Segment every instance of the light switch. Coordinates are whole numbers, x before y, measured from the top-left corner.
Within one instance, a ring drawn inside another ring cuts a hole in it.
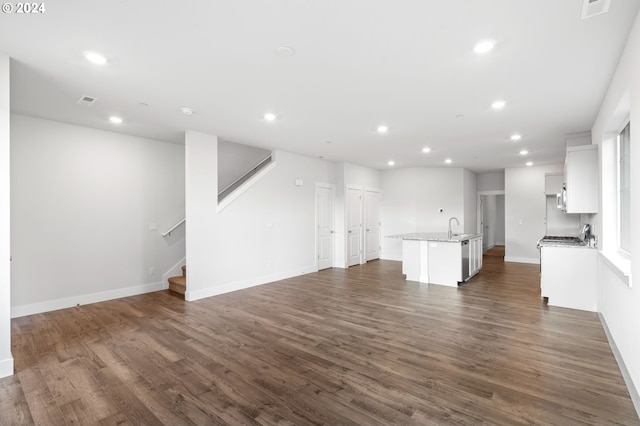
[[[298,186],[303,186],[303,180],[301,179],[295,179],[295,185]]]
[[[156,231],[157,229],[157,224],[155,223],[149,223],[148,230],[151,231]]]

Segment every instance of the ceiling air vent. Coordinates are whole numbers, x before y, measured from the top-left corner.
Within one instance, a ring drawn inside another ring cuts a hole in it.
[[[81,105],[90,106],[97,101],[97,99],[93,97],[89,96],[81,96],[77,101],[77,103]]]
[[[598,15],[606,13],[609,11],[611,0],[584,0],[581,19],[586,19]]]

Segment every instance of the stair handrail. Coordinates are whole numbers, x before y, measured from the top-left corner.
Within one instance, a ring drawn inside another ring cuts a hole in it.
[[[235,180],[230,184],[226,186],[223,190],[219,191],[218,196],[219,197],[228,190],[239,182],[244,179],[249,175],[253,174],[260,169],[265,165],[271,161],[272,157],[272,153],[268,153],[270,154],[254,166],[248,170],[242,175]]]
[[[162,237],[165,237],[170,235],[172,231],[173,231],[182,224],[185,223],[186,219],[187,218],[183,218],[177,223],[169,229],[163,233],[162,232]]]

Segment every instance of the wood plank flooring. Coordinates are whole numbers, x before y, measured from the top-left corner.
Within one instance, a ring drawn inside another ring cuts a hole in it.
[[[399,261],[375,261],[346,270],[332,269],[195,302],[188,303],[164,291],[12,320],[13,351],[17,375],[0,380],[0,424],[62,425],[67,424],[244,424],[479,425],[539,424],[544,425],[635,425],[640,424],[596,313],[544,306],[539,297],[538,265],[504,263],[499,257],[485,257],[482,272],[459,289],[404,281]]]

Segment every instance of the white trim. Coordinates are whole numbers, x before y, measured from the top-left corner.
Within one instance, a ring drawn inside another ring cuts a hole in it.
[[[257,286],[314,272],[317,272],[317,267],[313,265],[308,266],[308,267],[261,277],[254,278],[240,281],[230,282],[215,286],[210,287],[195,291],[187,291],[185,294],[185,300],[190,302],[205,298],[211,297]]]
[[[175,264],[165,273],[163,275],[162,279],[163,289],[169,289],[168,280],[169,278],[175,276],[182,276],[182,266],[186,264],[186,257],[184,257]]]
[[[538,258],[531,258],[515,257],[505,256],[504,261],[507,262],[523,263],[534,264],[540,264],[540,259]]]
[[[621,354],[609,329],[605,319],[602,313],[598,312],[599,318],[607,338],[613,354],[617,362],[635,408],[639,418],[640,416],[640,395],[634,384]]]
[[[12,357],[2,360],[0,360],[0,378],[8,377],[13,375],[14,373],[14,361]]]
[[[482,215],[481,208],[482,210],[481,203],[481,199],[483,195],[505,195],[505,190],[484,190],[482,191],[477,191],[476,212],[476,219],[480,218]],[[478,234],[483,234],[482,224],[480,220],[477,220],[477,224],[476,229]]]
[[[165,289],[164,284],[160,282],[140,285],[123,288],[88,294],[30,304],[14,306],[11,307],[11,317],[16,318],[46,312],[89,304],[143,294],[158,291]]]
[[[250,178],[240,186],[221,201],[217,206],[217,213],[219,213],[236,199],[250,188],[257,182],[263,178],[267,174],[276,166],[276,158],[275,153],[273,153],[271,163],[266,166]]]
[[[632,288],[631,271],[631,261],[617,252],[613,252],[599,251],[599,255],[602,260],[619,278],[622,281],[630,288]]]

